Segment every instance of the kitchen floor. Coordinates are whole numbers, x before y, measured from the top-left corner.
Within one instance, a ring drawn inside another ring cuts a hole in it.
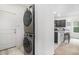
[[[79,55],[79,39],[71,39],[69,44],[67,43],[63,43],[59,45],[60,46],[56,48],[54,52],[55,52],[55,55]]]

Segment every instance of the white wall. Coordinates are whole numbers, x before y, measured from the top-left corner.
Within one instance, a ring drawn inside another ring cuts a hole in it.
[[[36,30],[35,37],[36,37],[35,42],[35,46],[36,44],[35,49],[35,54],[41,54],[39,55],[45,54],[43,55],[49,54],[53,54],[54,52],[54,48],[53,50],[54,44],[54,40],[52,39],[54,39],[53,35],[54,37],[53,32],[54,32],[53,29],[54,25],[53,24],[53,16],[51,12],[51,7],[53,6],[49,5],[35,5],[35,9],[36,7],[35,12],[35,18],[36,16],[35,22],[36,20],[35,27],[36,27],[35,32]]]

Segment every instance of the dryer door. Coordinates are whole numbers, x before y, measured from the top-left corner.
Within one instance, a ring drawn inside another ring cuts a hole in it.
[[[24,14],[23,21],[24,19],[24,25],[28,27],[31,23],[32,21],[32,15],[31,11],[27,9],[25,13]]]

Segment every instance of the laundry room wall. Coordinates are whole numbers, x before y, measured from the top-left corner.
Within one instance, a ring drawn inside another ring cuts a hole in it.
[[[8,4],[10,5],[6,4],[8,5],[4,4],[1,4],[3,5],[0,5],[0,11],[4,12],[5,13],[6,12],[11,13],[15,15],[13,20],[15,20],[14,24],[15,26],[15,30],[13,31],[16,31],[15,37],[16,36],[14,40],[15,40],[15,43],[13,44],[17,44],[15,45],[19,47],[22,46],[24,35],[24,30],[23,17],[24,13],[26,9],[26,5],[18,5],[20,4],[16,5]],[[4,14],[2,20],[4,17],[6,21],[7,20],[8,21],[5,17]],[[6,40],[8,39],[6,38],[5,42],[8,42]],[[8,18],[12,19],[12,17],[10,17]],[[10,45],[12,46],[12,42]],[[10,41],[10,40],[9,39],[9,41]],[[6,46],[7,46],[7,45],[6,44]]]
[[[35,36],[35,54],[40,55],[49,55],[47,54],[53,55],[54,53],[54,28],[53,30],[54,25],[53,20],[53,16],[51,11],[51,7],[53,6],[49,5],[37,5],[36,3],[35,8],[35,33],[36,31]]]

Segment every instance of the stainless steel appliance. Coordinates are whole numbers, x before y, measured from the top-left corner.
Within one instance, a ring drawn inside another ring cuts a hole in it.
[[[23,19],[24,23],[24,31],[25,33],[24,36],[25,34],[23,44],[25,52],[24,54],[29,55],[34,55],[35,53],[35,5],[32,5],[28,6],[28,7],[25,12],[24,15]]]
[[[26,55],[32,55],[33,53],[33,34],[31,33],[25,33],[24,39],[23,43],[24,42],[23,44],[25,52],[23,53]]]

